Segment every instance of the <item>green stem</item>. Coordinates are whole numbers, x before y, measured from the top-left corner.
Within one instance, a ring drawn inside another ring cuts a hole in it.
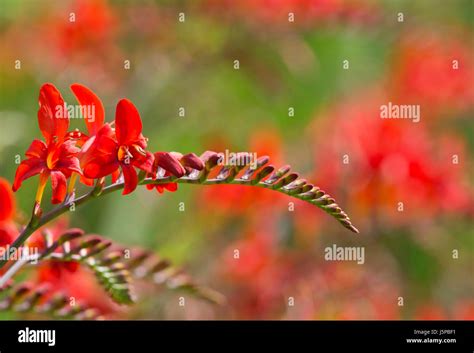
[[[9,248],[19,249],[33,233],[41,227],[68,211],[73,203],[75,207],[81,205],[92,199],[99,198],[113,192],[124,188],[123,182],[113,184],[102,188],[102,182],[98,182],[95,188],[88,193],[77,198],[69,200],[48,212],[40,217],[35,217],[35,212],[29,223],[22,231]],[[178,178],[170,176],[155,179],[147,178],[139,181],[139,185],[146,185],[150,184],[157,185],[164,184],[172,182],[188,184],[205,185],[230,184],[246,185],[251,186],[256,186],[277,191],[304,201],[311,202],[303,196],[304,194],[299,195],[271,184],[242,178],[230,180],[216,178],[204,180],[197,178],[186,177]],[[0,262],[0,269],[9,261],[3,258]],[[331,214],[331,212],[327,210],[322,206],[317,204],[313,204],[322,209]],[[358,232],[356,228],[351,225],[353,231]]]

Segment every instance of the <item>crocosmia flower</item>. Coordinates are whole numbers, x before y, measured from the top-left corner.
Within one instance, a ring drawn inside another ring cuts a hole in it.
[[[98,131],[94,139],[87,142],[83,147],[83,153],[85,154],[84,173],[85,177],[94,179],[106,176],[115,172],[121,167],[124,178],[125,187],[123,193],[124,195],[134,191],[138,184],[138,176],[135,167],[151,174],[154,158],[153,154],[145,150],[148,141],[142,136],[142,122],[138,111],[131,101],[125,99],[121,99],[118,104],[116,109],[115,126],[114,130],[110,124],[103,125]]]
[[[19,189],[23,181],[35,175],[40,174],[40,181],[36,198],[36,202],[40,203],[47,180],[51,177],[51,183],[53,192],[52,199],[52,203],[59,203],[63,201],[66,195],[66,190],[67,178],[74,172],[81,174],[81,171],[78,158],[76,156],[80,149],[75,146],[75,141],[66,139],[66,135],[69,124],[69,119],[63,98],[54,85],[47,83],[42,86],[40,90],[39,101],[38,120],[40,129],[44,137],[44,141],[40,140],[34,140],[28,149],[25,154],[27,159],[21,162],[16,172],[13,188],[13,192]]]

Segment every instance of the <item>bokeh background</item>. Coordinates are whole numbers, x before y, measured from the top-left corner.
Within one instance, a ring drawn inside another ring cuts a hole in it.
[[[207,150],[249,151],[269,155],[275,164],[291,164],[294,169],[335,197],[362,233],[354,236],[318,209],[276,193],[237,186],[180,186],[177,192],[160,195],[142,188],[126,198],[116,193],[70,213],[69,224],[107,237],[128,246],[138,245],[150,249],[180,265],[200,282],[225,294],[228,304],[219,307],[190,297],[185,307],[178,306],[177,293],[145,287],[137,305],[131,308],[115,308],[110,317],[136,319],[474,319],[473,161],[474,143],[474,2],[469,0],[413,0],[408,1],[324,0],[62,1],[2,0],[0,6],[0,175],[12,182],[16,168],[15,155],[22,155],[33,138],[40,136],[36,119],[38,88],[45,82],[55,83],[68,103],[76,104],[68,85],[77,82],[89,86],[103,99],[108,121],[113,119],[117,100],[127,96],[139,108],[151,151],[203,152]],[[365,263],[324,261],[324,249],[331,246],[365,246]],[[421,121],[380,119],[381,104],[420,104]],[[16,193],[19,220],[27,218],[38,181],[31,179]],[[81,121],[72,121],[72,127],[84,128]],[[178,203],[185,202],[185,212],[179,212]],[[289,12],[294,13],[294,22],[287,21]],[[1,314],[0,318],[15,318],[10,314]],[[185,117],[178,114],[181,107],[185,108]],[[289,202],[295,203],[293,212],[289,210]],[[241,258],[233,258],[237,248]]]

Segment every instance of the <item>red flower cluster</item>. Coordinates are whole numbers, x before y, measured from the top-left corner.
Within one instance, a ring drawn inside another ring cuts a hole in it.
[[[439,116],[447,116],[472,109],[474,105],[474,87],[472,83],[474,79],[474,60],[472,54],[472,47],[468,45],[470,36],[462,32],[458,33],[450,32],[447,36],[424,31],[418,30],[402,36],[395,52],[391,80],[395,96],[403,102],[418,102],[422,105],[424,112],[434,117]]]
[[[230,288],[228,298],[239,320],[252,318],[265,319],[276,317],[297,320],[332,319],[343,320],[372,319],[383,320],[400,318],[399,307],[392,304],[393,300],[390,294],[399,291],[399,284],[385,273],[377,273],[347,262],[315,262],[317,257],[314,253],[308,256],[308,247],[285,248],[274,236],[274,230],[268,224],[262,227],[255,223],[244,234],[244,238],[232,243],[224,253],[217,272]],[[293,297],[296,306],[289,305],[289,297]]]
[[[202,162],[193,154],[183,155],[161,152],[154,154],[146,150],[148,141],[142,134],[142,122],[138,111],[131,101],[123,99],[118,102],[114,122],[105,124],[105,112],[101,101],[89,88],[75,83],[71,88],[81,106],[82,117],[85,119],[88,135],[77,130],[68,132],[69,119],[61,93],[50,83],[44,85],[40,88],[38,119],[40,129],[44,137],[44,141],[34,140],[26,153],[27,159],[22,161],[16,172],[13,190],[18,190],[24,180],[38,174],[40,178],[36,202],[40,203],[46,182],[50,177],[53,191],[52,203],[61,203],[67,194],[67,179],[71,177],[70,186],[71,192],[77,175],[81,175],[81,181],[87,185],[92,185],[94,179],[99,179],[111,175],[114,183],[122,172],[124,182],[123,195],[133,192],[138,184],[137,168],[153,178],[157,175],[158,167],[164,168],[166,174],[181,177],[192,169],[203,169]],[[176,184],[165,184],[156,188],[161,192],[163,187],[171,191],[177,190]]]
[[[295,266],[291,258],[284,250],[278,248],[277,241],[273,235],[272,230],[262,229],[257,229],[253,226],[245,232],[243,238],[231,244],[224,253],[222,262],[216,272],[230,287],[228,299],[240,319],[256,318],[264,319],[278,311],[278,307],[282,304],[281,297],[287,285],[294,285]],[[238,256],[235,255],[238,250]]]
[[[54,14],[52,18],[48,20],[46,29],[55,46],[63,52],[68,57],[78,53],[97,55],[97,51],[105,53],[110,49],[110,43],[113,43],[119,24],[118,16],[113,7],[107,1],[101,0],[90,1],[76,0],[71,4],[71,8],[76,16],[72,22],[69,16],[69,21],[65,22],[62,16]]]
[[[328,190],[341,198],[345,197],[359,218],[370,215],[372,220],[378,215],[398,221],[412,222],[421,216],[435,216],[441,213],[453,213],[462,214],[469,213],[473,203],[472,189],[466,181],[465,155],[463,146],[461,141],[444,136],[435,140],[430,136],[424,125],[417,125],[409,121],[380,119],[379,114],[379,106],[388,100],[386,96],[375,92],[366,97],[356,97],[331,113],[332,120],[315,124],[315,131],[324,131],[325,144],[315,146],[318,180],[325,185]],[[399,212],[399,202],[403,202],[406,212]],[[345,187],[348,179],[352,183],[350,188]]]

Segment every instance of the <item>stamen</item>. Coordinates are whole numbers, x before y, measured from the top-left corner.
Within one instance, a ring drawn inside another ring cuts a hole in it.
[[[142,156],[146,156],[146,151],[138,145],[137,144],[133,144],[135,145],[132,145],[138,153],[142,155]]]
[[[131,159],[129,158],[133,158],[133,156],[130,152],[127,146],[120,146],[119,150],[118,151],[118,157],[119,161],[123,161],[126,158]]]

